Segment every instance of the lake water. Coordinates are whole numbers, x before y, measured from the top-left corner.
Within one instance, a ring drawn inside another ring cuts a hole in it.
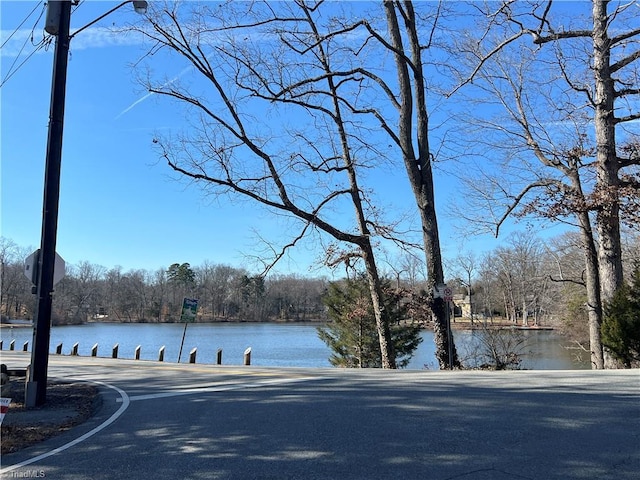
[[[218,349],[223,349],[223,364],[240,365],[243,361],[243,353],[250,346],[252,350],[251,363],[257,366],[301,367],[329,367],[330,349],[317,337],[316,324],[242,323],[217,323],[213,324],[188,324],[181,358],[181,362],[187,362],[191,350],[197,346],[197,363],[215,363]],[[79,355],[89,356],[93,345],[98,343],[98,356],[110,357],[114,344],[119,343],[119,358],[133,358],[136,347],[141,345],[141,360],[157,360],[160,347],[165,346],[165,362],[177,362],[185,324],[145,324],[91,323],[85,325],[52,327],[49,351],[54,352],[58,344],[63,343],[63,354],[69,354],[74,343],[79,343]],[[571,352],[563,346],[563,339],[552,331],[524,331],[527,341],[522,367],[529,369],[548,370],[589,368],[589,364],[575,361]],[[438,369],[432,332],[424,330],[422,334],[423,340],[409,365],[408,369]],[[15,340],[15,350],[22,350],[23,344],[32,341],[32,329],[24,327],[5,327],[0,330],[4,350],[8,350],[11,340]],[[474,342],[476,333],[469,331],[453,331],[459,354],[463,359]]]

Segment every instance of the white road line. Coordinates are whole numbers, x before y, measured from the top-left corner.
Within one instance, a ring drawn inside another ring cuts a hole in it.
[[[299,377],[301,378],[275,379],[266,380],[250,383],[230,384],[215,386],[199,388],[178,389],[169,391],[151,394],[132,396],[128,397],[130,401],[135,401],[155,399],[194,394],[203,393],[231,391],[244,389],[255,388],[272,385],[279,385],[302,382],[317,379],[314,377]],[[115,401],[121,401],[120,399]]]
[[[57,454],[84,441],[98,433],[107,427],[120,417],[126,410],[129,406],[130,402],[129,398],[125,391],[115,386],[103,382],[95,381],[89,381],[91,382],[114,390],[121,396],[117,401],[122,403],[119,409],[104,422],[90,431],[70,442],[55,449],[32,458],[11,466],[0,469],[0,475],[5,474],[12,471],[37,462],[49,457]]]
[[[122,404],[116,412],[104,422],[90,431],[72,441],[53,450],[11,466],[0,469],[0,475],[2,475],[37,462],[61,452],[86,440],[107,427],[121,416],[129,406],[132,401],[146,400],[201,393],[220,392],[254,388],[272,385],[279,385],[309,381],[317,379],[315,377],[302,377],[298,378],[280,378],[264,380],[251,383],[230,384],[200,388],[191,388],[144,395],[130,396],[123,390],[113,385],[98,381],[90,380],[81,380],[97,384],[115,390],[121,396],[115,401]]]

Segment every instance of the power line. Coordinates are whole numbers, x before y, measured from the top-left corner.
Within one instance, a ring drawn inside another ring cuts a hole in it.
[[[43,16],[46,6],[41,0],[5,41],[0,48],[4,48],[7,43],[32,15],[41,4],[43,7],[31,30],[31,33],[23,44],[10,67],[7,74],[0,84],[0,88],[5,85],[8,80],[19,71],[22,66],[37,52],[51,43],[51,38],[44,38],[36,44],[33,43],[35,29]],[[16,63],[22,54],[29,40],[30,40],[35,49],[15,68]]]
[[[11,34],[0,47],[0,49],[4,47],[6,44],[13,36],[24,24],[40,5],[43,2],[39,2],[34,8],[20,24]],[[38,20],[38,22],[42,15],[42,13],[41,12],[40,18],[39,16]],[[33,31],[32,29],[32,33],[33,35]]]
[[[41,41],[31,53],[12,71],[11,70],[15,64],[19,56],[17,56],[10,68],[9,73],[5,77],[0,84],[0,88],[5,85],[8,80],[19,71],[22,66],[36,53],[44,47],[49,45],[52,39],[46,38]]]

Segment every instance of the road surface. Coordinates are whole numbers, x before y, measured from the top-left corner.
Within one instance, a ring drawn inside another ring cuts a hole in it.
[[[89,421],[60,436],[2,459],[1,478],[94,479],[412,479],[463,480],[552,479],[597,479],[636,480],[640,478],[640,371],[573,371],[456,372],[275,368],[178,364],[51,355],[49,377],[97,382],[104,397],[102,409]],[[13,368],[27,365],[30,356],[21,352],[2,352],[2,362]]]

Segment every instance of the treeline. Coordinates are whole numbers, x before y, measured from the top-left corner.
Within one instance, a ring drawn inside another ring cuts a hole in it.
[[[449,263],[449,271],[453,273],[454,279],[449,281],[456,291],[472,295],[474,316],[478,319],[489,323],[498,317],[502,321],[527,326],[553,326],[567,337],[568,342],[589,357],[588,305],[586,288],[584,258],[579,235],[575,232],[570,232],[546,241],[528,232],[519,232],[508,237],[503,245],[482,256],[462,252]],[[625,282],[631,283],[631,274],[640,263],[640,236],[629,231],[623,237],[623,262],[629,275]]]
[[[297,275],[271,275],[265,278],[252,274],[246,269],[206,262],[199,266],[178,263],[153,271],[137,269],[125,271],[120,267],[108,268],[86,262],[67,266],[67,273],[55,288],[53,324],[83,323],[89,320],[131,322],[179,322],[183,297],[199,298],[198,321],[326,321],[328,317],[322,299],[328,288],[329,281],[324,278],[310,278]],[[499,321],[531,326],[552,326],[562,331],[577,345],[588,350],[589,341],[583,259],[579,239],[574,233],[568,233],[546,242],[532,234],[520,232],[508,237],[503,245],[482,256],[463,251],[447,263],[448,285],[453,287],[457,307],[470,302],[472,321],[490,324]],[[5,238],[0,238],[0,260],[2,264],[2,297],[0,312],[3,318],[33,319],[36,300],[30,282],[24,275],[24,260],[31,251]],[[425,295],[426,280],[422,263],[416,256],[407,255],[397,259],[393,270],[385,274],[395,288],[401,288],[409,295]],[[630,272],[634,263],[640,261],[640,236],[627,235],[625,239],[625,261]]]
[[[179,321],[183,297],[199,299],[198,321],[315,321],[325,319],[325,314],[321,299],[326,287],[326,280],[305,278],[295,275],[272,275],[266,278],[251,275],[246,269],[208,263],[193,268],[187,263],[173,265],[168,268],[151,271],[139,269],[124,271],[121,267],[107,268],[84,261],[76,265],[67,265],[65,277],[56,285],[53,300],[52,324],[56,325],[65,324],[80,324],[89,321],[143,322],[155,323]],[[24,274],[24,250],[3,239],[2,260],[2,292],[1,313],[3,318],[30,319],[34,317],[36,301],[31,283]]]

